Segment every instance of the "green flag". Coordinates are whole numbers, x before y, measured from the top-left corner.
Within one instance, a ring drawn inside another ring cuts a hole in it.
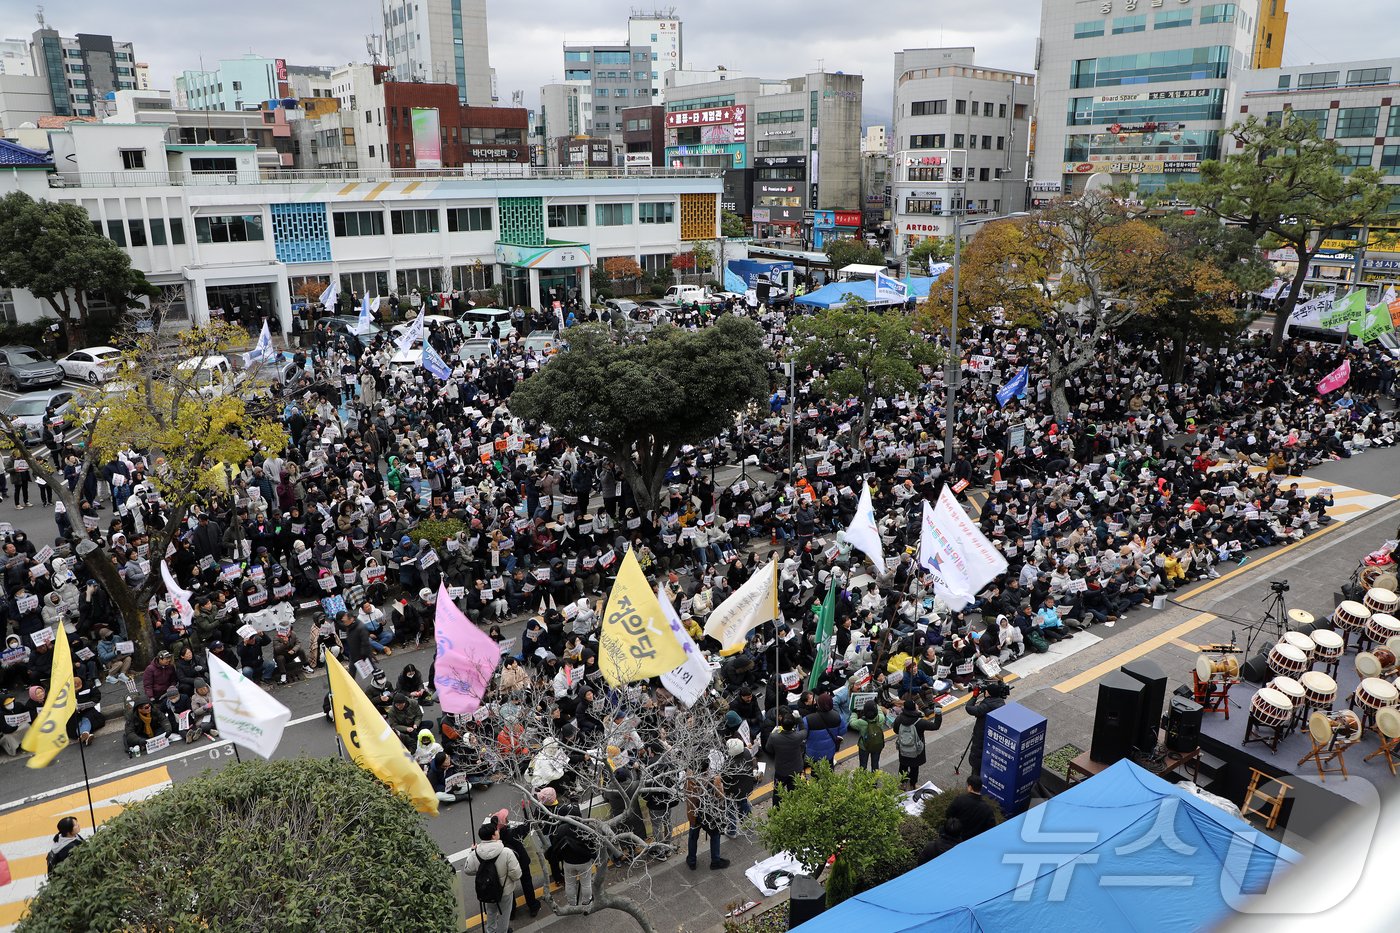
[[[1332,327],[1338,324],[1360,321],[1365,317],[1366,309],[1366,289],[1359,289],[1351,292],[1341,299],[1334,299],[1330,310],[1321,315],[1320,324],[1324,327]]]
[[[1392,332],[1394,328],[1388,305],[1383,301],[1368,310],[1362,319],[1349,323],[1349,334],[1359,339],[1364,343],[1377,339],[1381,336]]]
[[[814,690],[821,677],[826,671],[830,658],[834,634],[835,598],[834,578],[829,584],[827,593],[819,609],[816,637],[817,649],[813,667],[808,677],[807,690]]]

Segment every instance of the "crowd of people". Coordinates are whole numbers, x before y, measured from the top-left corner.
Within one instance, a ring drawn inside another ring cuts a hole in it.
[[[83,535],[103,543],[132,587],[153,573],[147,531],[164,521],[149,475],[151,452],[133,451],[94,472],[64,476],[83,502],[81,517],[55,512],[58,540],[40,546],[45,529],[3,529],[3,750],[12,755],[47,694],[55,633],[70,640],[79,702],[68,732],[82,742],[119,720],[128,752],[218,735],[209,697],[206,651],[269,687],[299,680],[327,662],[351,665],[447,803],[492,777],[504,755],[544,755],[523,743],[496,703],[482,717],[433,717],[434,667],[423,658],[390,682],[379,661],[430,644],[439,586],[500,644],[504,660],[493,689],[506,695],[532,684],[549,697],[536,714],[565,742],[586,747],[616,700],[598,673],[597,638],[605,597],[626,550],[667,590],[688,630],[711,653],[720,647],[702,633],[707,616],[769,559],[779,560],[779,618],[752,631],[744,651],[716,662],[713,699],[724,713],[712,790],[743,812],[756,754],[771,758],[773,779],[788,787],[811,761],[832,759],[850,732],[864,767],[878,767],[888,730],[906,783],[916,787],[927,740],[953,690],[1091,624],[1112,625],[1132,608],[1328,522],[1326,495],[1303,496],[1289,478],[1321,462],[1396,443],[1394,361],[1375,349],[1291,343],[1278,355],[1256,334],[1221,347],[1191,347],[1175,380],[1166,350],[1140,340],[1110,335],[1065,387],[1071,414],[1055,418],[1036,332],[988,325],[966,339],[951,464],[945,468],[941,429],[945,400],[941,372],[862,413],[857,402],[820,396],[821,366],[796,373],[794,398],[776,388],[765,413],[686,453],[670,469],[660,510],[641,508],[617,466],[509,410],[511,390],[552,361],[522,338],[562,318],[520,312],[483,357],[458,355],[466,335],[456,325],[429,325],[424,338],[454,369],[443,381],[397,351],[388,332],[363,338],[309,325],[280,400],[288,447],[237,466],[231,496],[210,496],[165,557],[176,582],[194,593],[190,625],[162,598],[153,616],[159,654],[137,671],[125,619],[72,551]],[[938,601],[915,558],[921,506],[947,485],[961,497],[985,489],[977,521],[1010,563],[1006,572],[957,612]],[[779,357],[793,349],[787,314],[719,303],[676,310],[672,324],[702,328],[723,313],[751,314]],[[844,539],[863,483],[869,484],[890,564],[882,576]],[[506,859],[506,877],[534,890],[513,826],[504,816],[483,827],[477,859]],[[583,871],[597,850],[566,833],[549,843],[551,874],[584,903]],[[831,666],[805,690],[819,654],[813,602],[831,584],[837,592]],[[669,807],[711,793],[706,781],[647,804],[654,838],[670,839]],[[733,821],[693,819],[687,863],[695,868],[700,831],[710,833],[710,868],[724,868],[719,839]],[[539,806],[578,806],[579,788],[552,778],[536,788]],[[1026,396],[1001,407],[995,394],[1024,365],[1033,373]],[[1348,358],[1352,380],[1343,390],[1320,399],[1314,384]],[[54,463],[75,465],[76,451],[58,448]],[[616,316],[569,308],[573,320]]]

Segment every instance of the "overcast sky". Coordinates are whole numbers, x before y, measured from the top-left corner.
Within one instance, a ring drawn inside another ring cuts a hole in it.
[[[708,69],[720,64],[749,75],[779,78],[825,69],[864,74],[867,122],[889,119],[893,50],[906,47],[975,45],[979,64],[1031,72],[1040,13],[1037,0],[976,0],[969,2],[806,0],[801,3],[755,3],[750,0],[706,0],[675,7],[683,23],[683,54],[687,68]],[[302,64],[338,65],[366,59],[365,34],[380,31],[379,0],[239,0],[235,3],[177,2],[170,0],[52,0],[45,6],[47,22],[65,36],[84,31],[134,42],[138,59],[151,64],[154,86],[173,89],[173,76],[186,69],[249,52]],[[539,85],[561,79],[563,41],[623,41],[631,4],[614,0],[488,0],[490,51],[503,103],[509,104],[511,91],[524,90],[526,106],[536,106]],[[1315,0],[1293,0],[1285,52],[1285,65],[1400,56],[1400,30],[1392,28],[1397,0],[1353,0],[1341,5]],[[0,11],[0,37],[28,37],[36,27],[33,5],[20,0],[5,0]]]

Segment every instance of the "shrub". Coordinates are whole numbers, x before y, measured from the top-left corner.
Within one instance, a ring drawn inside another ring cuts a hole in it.
[[[935,837],[941,830],[945,821],[947,810],[951,803],[965,791],[961,788],[946,790],[935,796],[926,799],[920,817]],[[993,809],[998,825],[1005,818],[996,801],[984,795],[984,799]]]
[[[441,549],[446,540],[465,530],[466,526],[459,519],[431,520],[421,521],[411,532],[414,541],[427,540],[434,549]]]

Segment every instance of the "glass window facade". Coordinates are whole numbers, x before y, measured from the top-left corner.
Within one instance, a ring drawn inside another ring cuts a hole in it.
[[[1074,38],[1079,39],[1097,37],[1102,37],[1105,33],[1105,21],[1101,19],[1076,23],[1074,30]]]
[[[599,226],[618,226],[627,225],[632,222],[632,204],[597,204],[595,214],[595,223]]]
[[[547,209],[547,222],[550,227],[582,227],[587,225],[587,205],[581,204],[559,204],[557,205],[549,205]]]
[[[1337,87],[1340,72],[1334,71],[1326,72],[1306,73],[1298,75],[1297,89],[1313,89]]]
[[[1227,45],[1195,48],[1077,60],[1071,65],[1071,88],[1108,87],[1157,82],[1223,79],[1228,75],[1230,50]]]
[[[1400,145],[1385,145],[1382,150],[1380,168],[1387,176],[1400,176]]]
[[[1188,10],[1169,10],[1156,13],[1154,17],[1153,26],[1154,30],[1158,30],[1185,27],[1189,27],[1192,22],[1192,11]]]
[[[646,224],[668,224],[674,222],[674,202],[645,202],[638,205],[638,215],[639,223]]]
[[[1195,154],[1199,159],[1215,158],[1218,153],[1220,132],[1213,130],[1184,130],[1166,132],[1117,134],[1107,133],[1070,135],[1066,139],[1064,161],[1086,161],[1090,155],[1130,157],[1149,153],[1160,154]]]
[[[947,113],[947,100],[931,100],[929,101],[916,101],[910,104],[909,114],[913,116],[934,115]]]
[[[1292,110],[1290,119],[1306,121],[1312,123],[1319,135],[1327,136],[1327,126],[1329,114],[1329,109],[1312,109],[1308,110]]]
[[[391,212],[391,226],[393,234],[422,234],[439,232],[439,222],[437,209],[411,209],[409,210],[395,210]]]
[[[1233,22],[1235,19],[1237,7],[1235,3],[1217,3],[1201,6],[1200,21],[1202,25]]]
[[[1370,145],[1363,146],[1338,146],[1338,154],[1346,159],[1347,163],[1341,166],[1341,173],[1350,175],[1355,169],[1363,167],[1370,167],[1372,162],[1374,146]]]
[[[384,234],[383,216],[381,211],[342,211],[333,213],[333,232],[336,237],[376,236]]]
[[[1223,119],[1225,89],[1210,89],[1203,96],[1137,101],[1095,101],[1094,97],[1070,98],[1066,124],[1074,126],[1124,124],[1139,124],[1147,122],[1180,122]]]
[[[793,122],[800,122],[804,117],[804,112],[800,109],[789,110],[758,112],[755,123],[762,124],[771,124]]]
[[[491,207],[468,207],[466,208],[452,208],[447,211],[449,232],[468,232],[491,231],[492,227]]]
[[[1369,86],[1389,83],[1392,70],[1388,67],[1378,68],[1352,69],[1347,72],[1347,86]]]
[[[247,242],[264,240],[261,215],[236,215],[230,216],[195,217],[195,223],[197,243],[205,243]]]
[[[1389,109],[1388,122],[1386,136],[1400,136],[1400,104],[1392,104]]]
[[[1147,14],[1139,14],[1114,18],[1112,31],[1114,35],[1126,34],[1147,31]]]
[[[1379,123],[1379,107],[1355,107],[1338,109],[1337,122],[1333,135],[1337,138],[1366,137],[1374,137]]]

